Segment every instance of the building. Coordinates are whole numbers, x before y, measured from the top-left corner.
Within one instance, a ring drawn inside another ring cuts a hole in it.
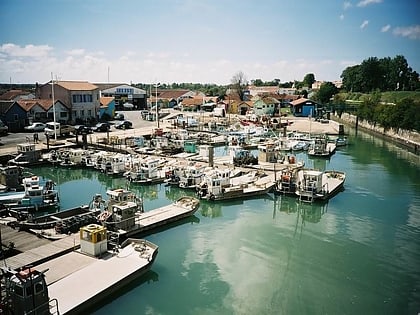
[[[124,104],[127,103],[133,104],[133,109],[147,109],[147,98],[145,90],[134,87],[127,84],[119,85],[104,89],[100,91],[101,97],[113,97],[115,100],[115,110],[124,110]]]
[[[99,88],[95,85],[86,81],[54,81],[54,85],[51,81],[42,85],[36,84],[36,97],[42,99],[52,99],[52,85],[54,88],[54,100],[59,100],[69,109],[68,113],[65,111],[59,112],[56,107],[56,117],[60,117],[60,119],[73,123],[85,122],[87,123],[99,120],[99,111],[100,105],[99,94]],[[68,114],[68,117],[63,117],[67,114]]]
[[[0,100],[16,101],[22,99],[34,99],[35,97],[35,95],[33,93],[18,89],[20,90],[10,90],[4,93],[0,96]]]
[[[305,98],[301,98],[294,101],[290,102],[291,110],[292,114],[297,117],[316,117],[317,115],[317,103]]]
[[[99,118],[102,119],[107,116],[112,119],[115,115],[115,101],[114,97],[106,97],[102,96],[101,98],[100,96],[100,103]]]
[[[276,98],[270,97],[263,97],[263,98],[256,100],[253,105],[253,110],[255,115],[260,116],[267,115],[271,116],[275,114],[277,111],[279,107],[280,103]]]

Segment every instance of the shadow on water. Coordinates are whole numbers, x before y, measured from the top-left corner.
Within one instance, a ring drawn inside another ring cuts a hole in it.
[[[85,314],[91,314],[95,311],[110,304],[115,300],[123,296],[133,290],[134,290],[140,286],[145,285],[150,285],[154,283],[159,281],[159,274],[152,270],[146,271],[146,273],[132,281],[107,297],[107,299],[101,301],[92,306],[88,309],[85,310]]]

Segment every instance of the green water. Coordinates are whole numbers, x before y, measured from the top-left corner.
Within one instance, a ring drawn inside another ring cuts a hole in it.
[[[159,245],[159,254],[150,272],[110,298],[91,312],[100,314],[418,314],[420,310],[420,158],[384,141],[365,134],[350,135],[350,145],[340,150],[329,160],[308,159],[304,153],[297,155],[310,167],[341,170],[347,173],[345,189],[326,204],[318,205],[298,204],[294,198],[270,195],[262,198],[215,203],[202,202],[201,207],[194,217],[170,228],[147,236],[149,240]],[[67,208],[89,202],[95,193],[105,194],[107,188],[125,186],[125,180],[108,177],[95,171],[41,167],[33,171],[59,183],[62,208]],[[131,185],[131,188],[143,196],[146,210],[168,204],[186,191],[157,185],[144,187]]]

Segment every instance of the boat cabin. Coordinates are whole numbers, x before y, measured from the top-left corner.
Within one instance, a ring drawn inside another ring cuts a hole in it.
[[[14,165],[10,165],[8,166],[4,166],[0,167],[0,190],[22,190],[22,168],[18,166]]]
[[[97,257],[101,255],[107,251],[107,230],[104,226],[96,224],[90,224],[80,228],[80,248],[81,252],[88,255]]]
[[[5,288],[2,287],[2,294],[4,288],[7,295],[7,298],[3,300],[6,303],[2,305],[2,310],[5,309],[7,314],[51,314],[48,291],[44,273],[31,268],[27,268],[19,271],[17,271],[2,267],[2,276],[5,280]]]
[[[36,150],[35,144],[29,143],[24,143],[20,144],[17,144],[17,156],[9,161],[10,164],[20,165],[24,165],[32,163],[39,162],[41,158],[41,154],[42,155],[40,150]]]

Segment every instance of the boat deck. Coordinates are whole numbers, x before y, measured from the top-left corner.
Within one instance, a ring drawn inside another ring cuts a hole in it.
[[[128,236],[143,232],[162,226],[193,214],[194,210],[182,207],[175,204],[171,204],[166,206],[165,206],[136,215],[135,222],[135,227],[128,232]]]
[[[80,307],[86,308],[95,303],[106,290],[117,287],[125,280],[139,274],[137,273],[147,271],[153,261],[150,255],[149,259],[140,255],[130,244],[115,255],[109,252],[105,253],[101,258],[97,258],[85,255],[77,251],[69,253],[40,265],[36,268],[39,270],[49,269],[46,273],[46,279],[49,289],[50,298],[54,298],[58,300],[59,314],[65,314],[69,312],[77,312]]]

